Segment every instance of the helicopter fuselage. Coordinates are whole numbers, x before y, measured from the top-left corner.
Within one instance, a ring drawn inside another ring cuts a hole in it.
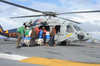
[[[81,41],[85,41],[90,39],[91,37],[92,36],[88,33],[84,31],[79,27],[78,28],[77,24],[72,23],[68,21],[61,20],[55,19],[56,20],[52,19],[54,20],[50,19],[46,19],[48,20],[45,19],[41,20],[40,24],[41,22],[44,23],[46,22],[46,25],[40,25],[40,27],[45,27],[47,31],[49,31],[50,32],[53,26],[54,28],[55,26],[56,31],[55,40],[57,44],[58,44],[64,41],[69,42]]]
[[[81,28],[77,26],[77,24],[72,23],[68,21],[61,20],[55,19],[39,19],[32,22],[33,25],[31,26],[29,26],[28,21],[26,26],[26,28],[28,24],[28,27],[32,28],[30,27],[39,25],[40,27],[38,28],[42,29],[40,28],[45,27],[48,32],[50,32],[52,29],[52,27],[55,27],[56,31],[55,40],[56,44],[58,44],[65,41],[66,42],[82,41],[85,41],[90,39],[91,37],[92,36],[88,33],[87,33],[81,29]],[[18,32],[17,31],[17,29],[15,30],[16,29],[12,30],[4,31],[4,33],[2,33],[0,32],[1,35],[8,37],[16,38],[17,37],[14,37],[18,35],[14,33]]]

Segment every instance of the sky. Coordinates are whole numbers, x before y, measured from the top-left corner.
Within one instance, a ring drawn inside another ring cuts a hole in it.
[[[100,1],[98,0],[5,0],[7,1],[22,5],[35,9],[43,11],[50,11],[62,13],[62,12],[66,12],[81,11],[95,10],[99,10],[100,8]],[[29,15],[33,15],[42,14],[40,13],[34,12],[20,8],[10,5],[0,2],[0,23],[5,30],[16,28],[20,27],[21,25],[22,27],[23,22],[27,22],[31,19],[38,19],[36,18],[31,18],[15,19],[11,19],[8,17],[19,16]],[[100,13],[91,13],[85,14],[86,13],[82,14],[73,14],[61,15],[61,17],[64,17],[78,22],[83,23],[79,25],[81,28],[87,32],[90,32],[88,33],[92,34],[93,38],[95,38],[100,39]]]

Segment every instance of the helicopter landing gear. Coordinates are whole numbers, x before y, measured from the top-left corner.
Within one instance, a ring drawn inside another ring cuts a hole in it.
[[[70,41],[66,40],[66,45],[69,45],[70,43]]]
[[[8,38],[4,38],[4,41],[9,41]]]
[[[60,44],[60,45],[65,46],[66,45],[66,41],[62,41]]]
[[[70,41],[66,40],[67,41],[60,42],[62,43],[60,44],[65,46],[70,44]]]
[[[66,42],[66,45],[70,44],[70,42]]]

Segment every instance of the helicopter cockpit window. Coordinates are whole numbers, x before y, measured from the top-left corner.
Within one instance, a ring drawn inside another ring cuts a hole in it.
[[[74,25],[74,27],[77,31],[81,31],[81,29],[77,26]]]
[[[72,26],[70,24],[69,26],[68,24],[67,29],[66,31],[70,33],[73,32],[74,32],[74,30]]]

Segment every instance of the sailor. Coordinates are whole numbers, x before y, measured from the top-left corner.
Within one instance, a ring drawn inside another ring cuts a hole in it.
[[[15,48],[22,48],[19,46],[21,39],[21,37],[24,37],[24,32],[25,26],[21,26],[23,27],[19,27],[17,30],[17,34],[18,38],[16,45],[17,47]]]
[[[26,27],[25,31],[25,35],[23,43],[23,47],[24,45],[27,46],[25,45],[29,46],[30,45],[30,41],[29,34],[30,28],[28,27]]]
[[[39,25],[37,25],[35,29],[37,32],[37,40],[39,38],[39,34],[40,30],[39,29]]]
[[[47,29],[46,31],[45,27],[42,27],[43,32],[43,36],[42,36],[44,40],[44,44],[45,46],[46,39],[46,35]]]
[[[25,31],[25,37],[30,37],[28,36],[29,34],[30,28],[28,26]]]
[[[35,48],[35,41],[37,37],[37,30],[36,32],[35,27],[33,27],[30,35],[31,39],[30,44],[31,48],[33,45]]]
[[[53,27],[50,33],[50,44],[48,45],[53,46],[54,46],[55,42],[54,39],[56,32],[55,27]]]

